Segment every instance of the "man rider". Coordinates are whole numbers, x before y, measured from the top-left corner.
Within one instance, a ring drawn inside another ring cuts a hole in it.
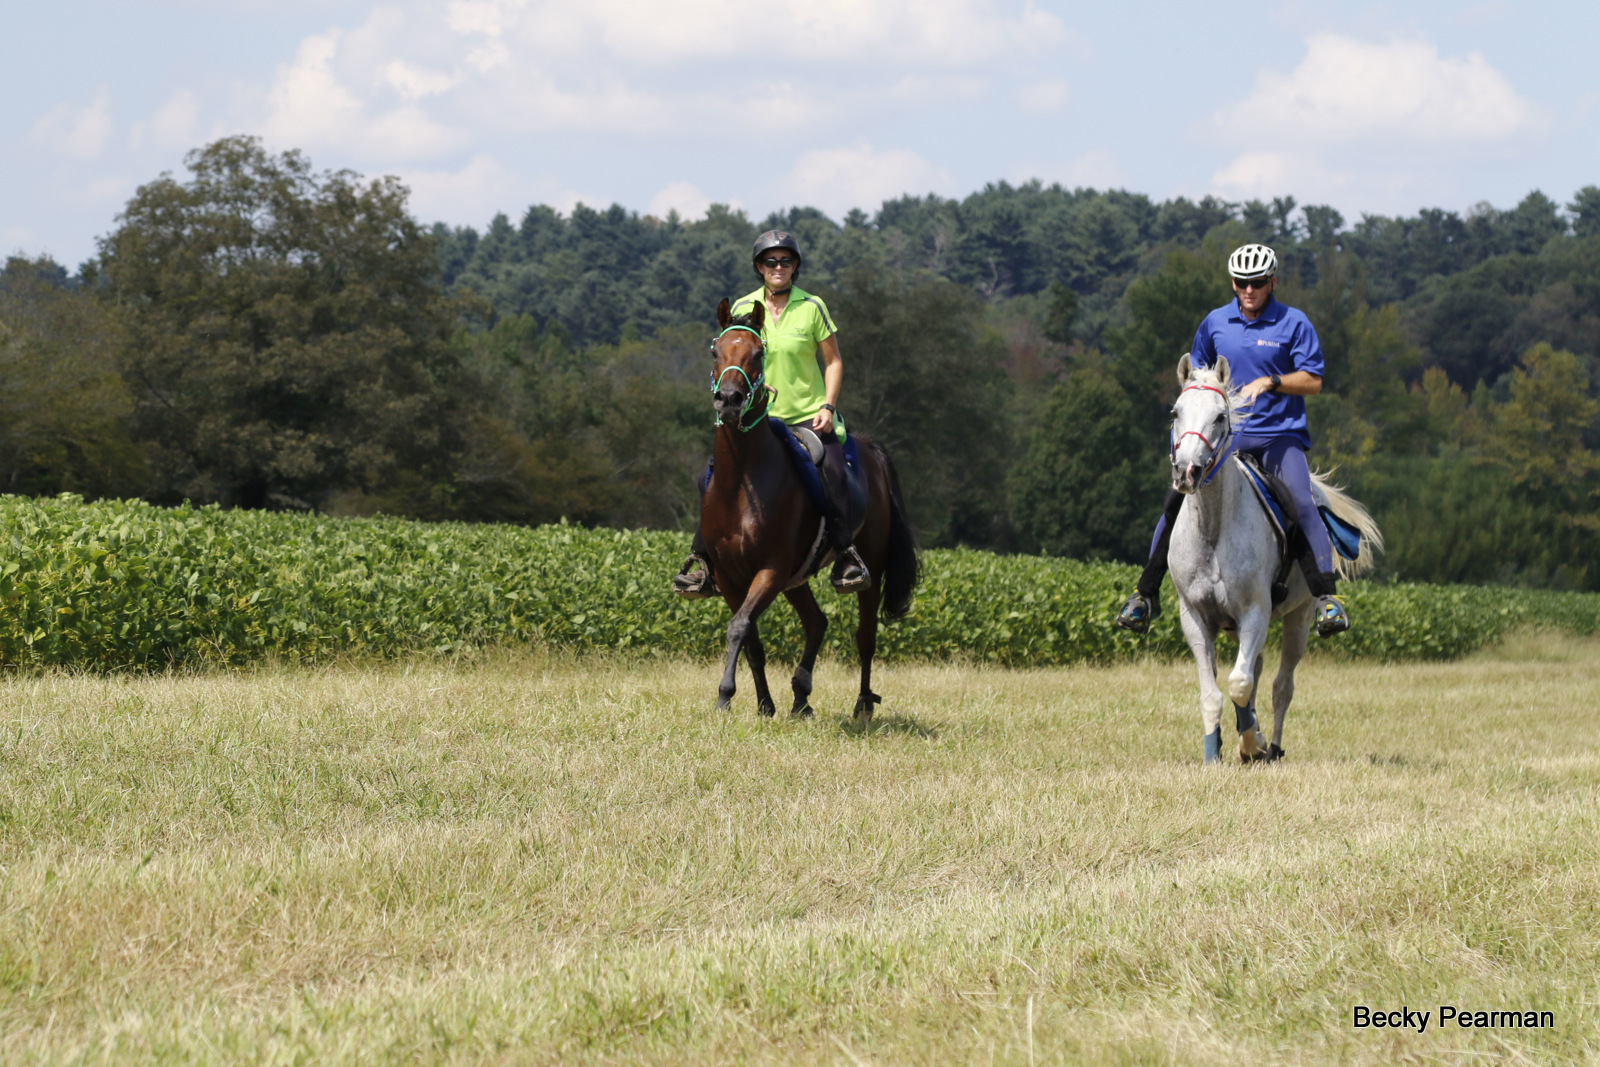
[[[1248,415],[1235,439],[1237,451],[1255,456],[1269,473],[1277,476],[1291,490],[1299,531],[1294,550],[1316,604],[1314,620],[1318,636],[1327,637],[1350,628],[1348,615],[1337,593],[1331,542],[1313,498],[1305,452],[1311,447],[1304,398],[1322,391],[1323,356],[1315,330],[1304,313],[1273,298],[1279,259],[1271,248],[1259,244],[1245,244],[1234,251],[1227,262],[1237,300],[1209,313],[1196,331],[1190,358],[1195,367],[1210,366],[1219,355],[1227,358],[1233,380],[1246,382],[1237,395]],[[1143,635],[1160,612],[1159,589],[1167,570],[1167,553],[1172,529],[1185,497],[1169,489],[1163,516],[1158,520],[1149,558],[1135,590],[1114,621],[1117,626]]]
[[[775,389],[767,414],[792,426],[807,425],[823,443],[826,537],[836,556],[830,582],[840,593],[856,593],[871,580],[864,562],[853,544],[853,534],[844,517],[846,482],[843,442],[846,430],[836,408],[844,379],[836,328],[822,299],[795,286],[803,262],[797,239],[789,232],[773,230],[760,234],[753,246],[752,265],[763,286],[732,304],[732,316],[748,315],[758,300],[766,303],[762,335],[766,381]],[[673,583],[675,591],[689,598],[708,596],[715,590],[706,550],[697,527],[690,557]]]

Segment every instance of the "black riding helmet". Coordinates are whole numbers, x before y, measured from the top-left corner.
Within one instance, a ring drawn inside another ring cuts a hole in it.
[[[795,280],[799,277],[803,263],[803,256],[795,236],[790,232],[779,230],[770,230],[761,234],[754,243],[752,254],[752,268],[759,277],[761,271],[754,265],[764,254],[780,248],[792,252],[797,262],[791,278]]]

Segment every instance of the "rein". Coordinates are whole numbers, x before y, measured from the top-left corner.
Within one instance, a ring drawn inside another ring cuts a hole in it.
[[[759,332],[750,327],[742,325],[730,325],[719,333],[710,345],[714,355],[717,343],[729,332],[740,330],[753,334],[760,344],[763,361],[763,370],[753,381],[743,368],[737,365],[729,365],[718,375],[713,375],[711,390],[713,397],[719,392],[722,380],[731,371],[737,371],[745,379],[749,392],[734,422],[740,432],[748,432],[761,424],[773,390],[765,384],[765,371],[764,364],[765,344]],[[744,419],[756,401],[758,393],[764,400],[762,411],[753,422],[746,426]],[[719,427],[725,425],[720,414],[714,424]]]
[[[1212,450],[1211,458],[1206,467],[1199,484],[1204,487],[1211,481],[1220,463],[1230,451],[1230,446],[1235,433],[1232,423],[1230,395],[1223,390],[1206,384],[1197,383],[1185,387],[1181,392],[1185,393],[1192,390],[1205,390],[1214,392],[1223,397],[1225,402],[1227,415],[1224,433],[1215,445],[1201,432],[1193,430],[1187,431],[1170,441],[1169,460],[1175,464],[1176,449],[1187,436],[1196,436]]]

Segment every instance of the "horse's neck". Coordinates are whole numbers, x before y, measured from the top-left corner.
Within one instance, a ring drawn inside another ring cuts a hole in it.
[[[1226,530],[1233,520],[1239,497],[1239,476],[1232,458],[1223,458],[1210,482],[1204,485],[1186,501],[1185,507],[1192,511],[1202,543],[1214,546],[1222,544]]]
[[[761,462],[776,442],[763,414],[760,422],[748,431],[741,430],[731,424],[725,423],[716,430],[713,451],[714,462],[712,485],[709,491],[730,496],[736,495],[752,467]],[[725,471],[728,477],[718,477]]]

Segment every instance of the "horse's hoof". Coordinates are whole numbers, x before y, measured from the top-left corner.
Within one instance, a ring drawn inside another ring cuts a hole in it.
[[[766,703],[759,706],[758,710],[761,717],[769,719],[775,717],[776,709],[774,704]]]
[[[1274,762],[1283,759],[1285,755],[1285,751],[1277,743],[1271,743],[1263,758],[1268,762]]]
[[[814,709],[807,705],[801,708],[791,711],[791,718],[798,719],[810,719],[814,717]]]

